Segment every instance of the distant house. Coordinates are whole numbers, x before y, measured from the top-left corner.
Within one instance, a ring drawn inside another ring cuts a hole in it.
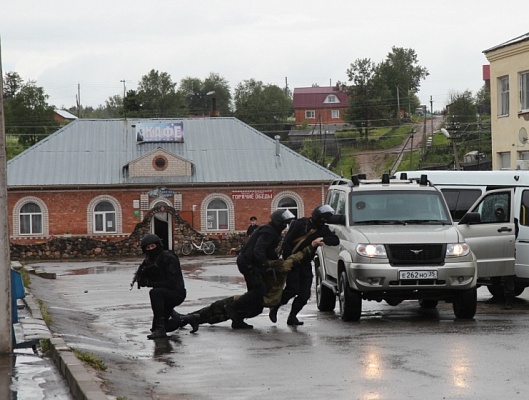
[[[297,126],[303,125],[305,122],[308,126],[317,124],[332,125],[341,125],[345,124],[345,113],[348,107],[348,95],[335,87],[309,87],[305,88],[295,88],[293,95],[293,105],[295,112],[295,122]]]
[[[69,235],[116,241],[130,235],[138,224],[156,208],[150,229],[173,249],[181,239],[178,221],[185,220],[200,234],[223,236],[246,231],[250,216],[257,216],[259,224],[268,222],[270,213],[277,209],[289,209],[300,217],[309,215],[315,207],[323,202],[329,182],[340,177],[235,118],[218,117],[183,119],[122,119],[100,120],[77,119],[12,159],[7,163],[8,210],[11,242],[17,244],[43,242],[55,236]]]
[[[77,119],[78,117],[65,110],[55,110],[54,120],[58,122],[62,125],[64,125]]]
[[[525,163],[517,161],[529,160],[529,32],[518,37],[483,51],[490,64],[490,76],[491,121],[493,169],[516,169],[517,165],[525,165]]]

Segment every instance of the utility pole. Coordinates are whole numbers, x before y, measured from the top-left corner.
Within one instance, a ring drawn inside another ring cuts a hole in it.
[[[124,79],[119,81],[122,83],[123,83],[123,97],[122,101],[123,105],[124,117],[126,120],[126,110],[125,105],[126,87],[126,82]]]
[[[8,218],[7,187],[7,161],[4,118],[3,97],[3,77],[1,53],[1,42],[0,44],[0,214],[4,216],[0,222],[0,315],[3,315],[0,319],[0,354],[12,353],[12,334],[13,336],[12,325],[11,295],[10,256]]]
[[[399,87],[398,85],[396,86],[397,92],[397,113],[398,125],[400,125],[400,100],[399,91]]]
[[[434,131],[433,114],[433,101],[432,96],[430,96],[431,114],[430,116],[431,120],[431,133],[433,139]]]
[[[77,117],[80,118],[81,118],[81,108],[80,91],[80,83],[78,83],[78,92],[76,96],[77,114],[78,114]]]

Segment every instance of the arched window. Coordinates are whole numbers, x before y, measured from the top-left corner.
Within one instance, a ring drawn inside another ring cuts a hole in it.
[[[287,209],[293,213],[296,217],[297,219],[298,215],[298,207],[297,203],[293,198],[287,197],[283,197],[278,203],[277,209]]]
[[[94,211],[94,233],[116,233],[116,214],[114,206],[110,202],[106,201],[101,201],[95,206]]]
[[[20,235],[34,235],[43,233],[43,217],[41,209],[36,203],[30,202],[22,206],[20,210],[19,216],[20,226]]]
[[[226,202],[220,199],[216,198],[211,201],[207,206],[207,229],[216,231],[221,230],[229,230],[228,217],[228,208]]]

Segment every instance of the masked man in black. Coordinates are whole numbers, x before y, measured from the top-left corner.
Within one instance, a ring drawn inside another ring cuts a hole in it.
[[[136,272],[133,282],[137,281],[139,287],[152,287],[149,292],[151,307],[153,312],[152,333],[146,337],[150,339],[165,338],[167,332],[173,331],[189,323],[192,327],[192,334],[198,330],[198,322],[199,316],[193,314],[182,316],[172,309],[180,304],[186,299],[186,290],[178,257],[171,251],[164,250],[160,238],[153,234],[146,234],[141,241],[141,249],[147,256]]]
[[[315,240],[319,241],[320,245],[336,246],[340,242],[338,236],[332,232],[326,224],[335,212],[331,206],[327,205],[321,205],[314,209],[310,218],[308,217],[297,219],[291,224],[282,244],[282,257],[286,259],[292,254],[308,245]],[[299,266],[295,266],[288,274],[285,288],[284,288],[280,305],[270,308],[269,317],[272,322],[277,322],[277,313],[280,306],[287,304],[290,299],[294,298],[289,315],[287,319],[287,324],[292,326],[299,325],[303,325],[303,322],[298,320],[297,315],[310,299],[313,277],[311,260],[314,258],[316,248],[314,246],[312,256],[304,260]]]
[[[244,276],[247,286],[247,292],[228,305],[226,305],[226,311],[228,316],[232,321],[232,329],[251,329],[254,327],[244,322],[244,318],[254,314],[263,307],[263,297],[266,292],[266,287],[264,281],[264,275],[275,273],[268,263],[269,260],[277,260],[279,257],[276,251],[281,239],[281,233],[295,217],[289,210],[280,209],[273,212],[269,223],[259,226],[252,234],[241,250],[237,258],[237,265],[239,270]]]

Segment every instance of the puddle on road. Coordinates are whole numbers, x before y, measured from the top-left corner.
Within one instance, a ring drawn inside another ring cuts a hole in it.
[[[67,385],[57,371],[53,372],[55,367],[52,360],[35,355],[30,349],[17,349],[15,353],[4,356],[0,356],[0,398],[5,399],[29,399],[36,400],[53,398],[68,399],[73,398]],[[61,381],[56,381],[58,376]]]
[[[80,275],[99,274],[103,274],[107,273],[114,272],[120,268],[112,266],[96,266],[92,267],[89,267],[71,270],[67,271],[62,275]]]

